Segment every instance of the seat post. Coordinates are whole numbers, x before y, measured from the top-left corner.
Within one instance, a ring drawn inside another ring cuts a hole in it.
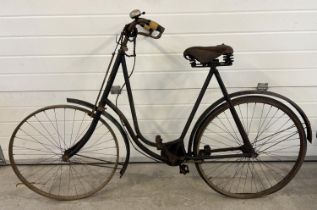
[[[242,138],[244,144],[241,148],[244,153],[249,153],[251,154],[255,152],[253,147],[246,132],[240,119],[233,105],[226,88],[218,71],[215,66],[212,66],[212,67],[218,83],[220,87],[225,99],[229,106],[230,111],[237,126],[239,132]]]

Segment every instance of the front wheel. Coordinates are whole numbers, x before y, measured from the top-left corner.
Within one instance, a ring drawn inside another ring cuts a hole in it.
[[[67,161],[63,161],[62,156],[66,150],[79,141],[86,132],[92,120],[91,111],[76,106],[68,105],[57,105],[43,108],[36,111],[25,118],[17,127],[14,131],[9,144],[9,156],[12,167],[19,179],[28,187],[32,190],[40,194],[54,199],[63,200],[73,200],[83,198],[92,195],[104,187],[110,180],[114,174],[117,168],[119,159],[119,149],[117,139],[114,132],[104,119],[101,118],[94,132],[89,140],[81,150]]]
[[[278,101],[271,98],[256,96],[247,96],[231,100],[236,110],[250,141],[258,155],[257,157],[251,157],[212,159],[205,160],[196,164],[199,174],[209,186],[218,192],[229,197],[240,198],[254,198],[270,194],[279,190],[285,186],[296,174],[303,163],[306,152],[307,143],[304,128],[296,115],[285,105]],[[210,147],[211,151],[215,149],[231,147],[238,147],[244,144],[231,114],[227,102],[214,110],[206,119],[198,130],[198,134],[194,144],[194,154],[197,156],[202,149]],[[233,154],[232,150],[231,152],[211,152],[211,156],[216,155]],[[241,150],[233,152],[241,154]]]

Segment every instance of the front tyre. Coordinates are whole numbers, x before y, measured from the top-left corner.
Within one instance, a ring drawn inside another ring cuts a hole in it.
[[[212,159],[208,159],[196,164],[197,169],[200,175],[211,188],[224,195],[236,198],[254,198],[270,194],[279,190],[285,186],[296,174],[303,163],[306,152],[307,143],[304,129],[298,118],[287,106],[280,102],[271,98],[258,96],[247,96],[231,100],[236,110],[253,147],[258,155],[257,157],[251,157]],[[197,157],[199,153],[207,144],[212,150],[221,148],[236,147],[243,145],[242,139],[230,112],[228,104],[224,103],[209,114],[198,130],[198,134],[194,144],[194,153]],[[232,152],[211,152],[210,156],[238,153],[243,153],[239,150]]]
[[[67,161],[62,161],[62,156],[66,150],[80,140],[87,130],[92,120],[91,111],[72,105],[56,105],[39,109],[28,116],[17,126],[12,135],[9,146],[9,156],[12,167],[19,179],[29,188],[37,193],[47,197],[59,200],[72,200],[79,199],[90,196],[103,188],[110,180],[113,176],[117,168],[119,159],[119,149],[117,139],[114,132],[104,119],[101,118],[94,132],[89,140],[81,150]]]

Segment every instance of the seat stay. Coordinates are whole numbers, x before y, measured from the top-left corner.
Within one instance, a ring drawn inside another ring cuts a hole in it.
[[[224,96],[225,101],[228,103],[229,107],[229,109],[232,115],[239,132],[242,138],[244,144],[242,150],[245,152],[249,153],[253,153],[255,152],[253,147],[246,132],[242,123],[233,105],[225,86],[218,71],[218,70],[215,69],[215,74],[217,81]]]

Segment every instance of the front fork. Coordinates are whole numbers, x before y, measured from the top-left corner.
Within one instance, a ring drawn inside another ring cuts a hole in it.
[[[91,113],[93,114],[93,119],[87,131],[81,139],[80,141],[79,141],[74,145],[68,149],[64,151],[64,153],[62,156],[62,160],[66,162],[73,156],[78,153],[81,149],[88,141],[94,132],[98,123],[98,122],[100,119],[102,113],[103,112],[98,110],[95,114]]]
[[[107,99],[114,81],[120,65],[122,60],[125,55],[124,50],[120,49],[118,53],[117,57],[113,66],[110,74],[104,91],[102,95],[96,111],[92,113],[93,120],[92,121],[87,131],[81,139],[74,145],[68,149],[64,151],[62,158],[63,161],[67,161],[73,156],[80,151],[80,150],[88,141],[92,135],[95,130],[102,113],[106,104],[106,99]]]

